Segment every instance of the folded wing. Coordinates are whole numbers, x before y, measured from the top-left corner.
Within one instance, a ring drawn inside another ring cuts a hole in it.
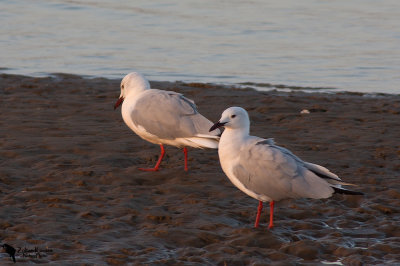
[[[132,120],[135,125],[143,127],[148,132],[162,139],[166,139],[187,138],[196,136],[203,137],[210,137],[218,135],[220,132],[215,132],[209,133],[208,129],[214,124],[199,113],[193,101],[176,92],[151,89],[152,90],[145,91],[136,102],[135,107],[131,115]]]
[[[236,176],[246,188],[260,195],[264,195],[274,200],[278,200],[286,198],[326,198],[330,196],[334,193],[334,189],[323,179],[316,175],[306,167],[303,161],[286,149],[267,142],[266,139],[243,147],[240,153],[240,157],[237,164],[233,167],[233,171]]]

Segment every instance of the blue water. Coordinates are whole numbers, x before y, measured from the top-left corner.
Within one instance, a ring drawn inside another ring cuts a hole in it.
[[[367,92],[400,93],[400,1],[396,0],[341,0],[333,1],[313,0],[297,1],[286,0],[274,1],[262,0],[222,1],[210,0],[160,1],[120,1],[104,0],[100,1],[66,0],[0,0],[0,72],[42,76],[57,72],[114,78],[121,78],[130,71],[140,71],[153,80],[208,82],[232,84],[244,82],[282,84],[289,86],[328,87],[350,91]]]

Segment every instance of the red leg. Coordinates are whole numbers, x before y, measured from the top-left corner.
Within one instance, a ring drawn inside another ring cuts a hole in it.
[[[274,201],[271,201],[270,204],[270,220],[269,224],[268,229],[270,229],[274,227],[273,220],[274,205]]]
[[[165,152],[164,148],[162,144],[160,144],[161,152],[161,153],[157,162],[154,168],[139,168],[139,170],[146,171],[158,171],[159,167],[164,156]]]
[[[259,204],[257,210],[257,214],[255,223],[254,227],[257,228],[258,228],[259,224],[260,216],[262,211],[263,205],[262,201],[259,201]]]
[[[187,149],[185,146],[183,150],[184,154],[184,170],[187,171],[188,171],[187,160]]]

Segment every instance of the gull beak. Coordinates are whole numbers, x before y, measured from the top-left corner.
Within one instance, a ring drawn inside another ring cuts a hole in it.
[[[209,132],[210,132],[216,129],[225,125],[226,123],[227,122],[222,123],[219,121],[213,125],[209,130]]]
[[[117,101],[114,106],[114,110],[120,105],[122,105],[120,104],[124,101],[124,97],[120,97]]]

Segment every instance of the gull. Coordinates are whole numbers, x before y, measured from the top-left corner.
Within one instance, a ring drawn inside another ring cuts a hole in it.
[[[213,123],[199,113],[193,100],[186,98],[180,93],[155,89],[151,89],[148,81],[141,73],[133,72],[128,74],[122,79],[120,87],[121,91],[119,98],[115,104],[114,110],[122,103],[121,113],[124,121],[128,127],[143,139],[151,143],[160,145],[161,153],[157,162],[153,168],[139,168],[139,170],[148,171],[158,171],[165,152],[163,145],[171,145],[179,148],[183,147],[184,157],[184,170],[188,171],[187,162],[187,147],[202,148],[212,148],[216,149],[218,146],[220,131],[209,133],[208,130]]]
[[[224,127],[225,129],[221,136],[218,151],[221,166],[224,172],[233,184],[243,192],[259,201],[255,225],[257,229],[261,213],[263,206],[263,202],[270,202],[270,213],[269,230],[273,227],[273,216],[274,202],[284,199],[293,198],[307,198],[318,199],[331,197],[333,193],[356,195],[363,195],[363,193],[344,189],[341,185],[355,185],[342,182],[339,177],[324,167],[316,164],[305,162],[288,150],[282,147],[275,145],[273,139],[265,139],[258,137],[249,135],[250,126],[250,122],[248,114],[246,110],[240,107],[230,107],[223,112],[220,120],[210,128],[210,132],[220,127]]]

